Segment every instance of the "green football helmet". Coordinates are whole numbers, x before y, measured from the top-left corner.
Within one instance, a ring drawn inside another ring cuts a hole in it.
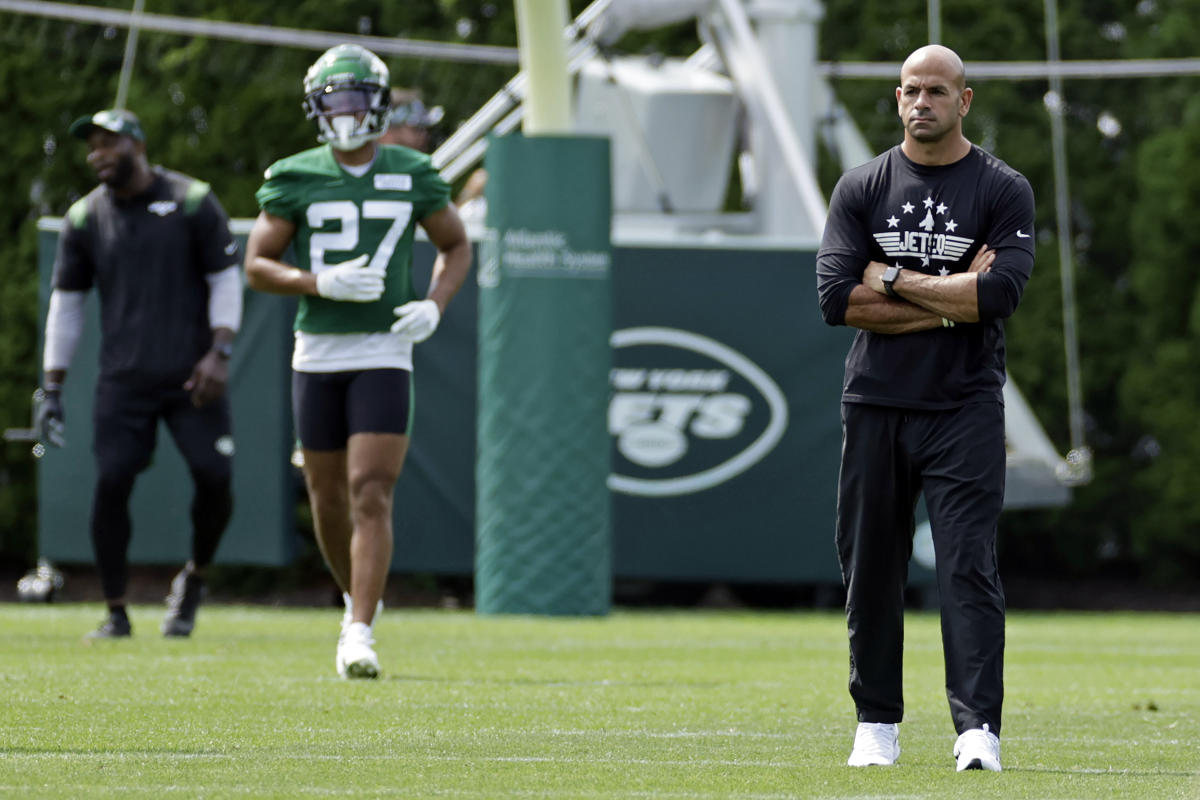
[[[319,131],[318,140],[341,150],[353,150],[379,137],[387,128],[390,112],[389,72],[383,61],[370,51],[356,44],[340,44],[324,52],[309,69],[304,80],[305,97],[303,104],[307,119],[317,119]]]

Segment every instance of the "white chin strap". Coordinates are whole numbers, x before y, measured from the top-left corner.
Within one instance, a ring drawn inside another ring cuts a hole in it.
[[[354,150],[379,137],[377,134],[362,131],[354,115],[341,115],[330,119],[320,118],[319,122],[322,132],[322,139],[335,148],[344,151]]]

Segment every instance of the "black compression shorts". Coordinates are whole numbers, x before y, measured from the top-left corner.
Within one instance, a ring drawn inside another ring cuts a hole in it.
[[[309,450],[332,451],[345,449],[350,436],[356,433],[379,433],[408,434],[411,422],[411,373],[401,369],[372,369],[327,373],[293,372],[292,387],[293,409],[297,433],[302,447]]]

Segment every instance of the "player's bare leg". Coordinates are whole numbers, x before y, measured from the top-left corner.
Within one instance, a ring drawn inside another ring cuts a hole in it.
[[[378,601],[382,598],[391,563],[393,546],[392,515],[394,488],[404,461],[409,441],[407,436],[394,434],[364,433],[350,436],[347,470],[353,531],[349,548],[351,567],[350,593],[353,601],[353,621],[371,625]]]
[[[350,497],[347,479],[347,451],[315,451],[305,449],[304,454],[304,474],[313,518],[317,544],[339,588],[345,593],[351,590],[351,570],[350,543],[353,530],[350,512]]]
[[[347,615],[344,615],[335,661],[338,674],[344,678],[376,678],[380,673],[379,661],[374,649],[372,624],[386,584],[393,549],[392,518],[392,493],[407,451],[408,437],[396,434],[360,433],[351,436],[348,445],[343,483],[347,487],[350,532],[343,551],[349,563]],[[328,540],[325,545],[332,550],[334,543]]]

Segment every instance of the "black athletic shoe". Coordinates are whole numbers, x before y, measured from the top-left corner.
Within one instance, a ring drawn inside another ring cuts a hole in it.
[[[204,580],[185,567],[172,581],[171,590],[166,599],[167,612],[160,629],[165,637],[188,637],[194,628],[196,613],[205,593]]]
[[[131,636],[131,625],[127,616],[111,614],[99,628],[87,634],[85,638],[91,640],[102,639],[126,638]]]

